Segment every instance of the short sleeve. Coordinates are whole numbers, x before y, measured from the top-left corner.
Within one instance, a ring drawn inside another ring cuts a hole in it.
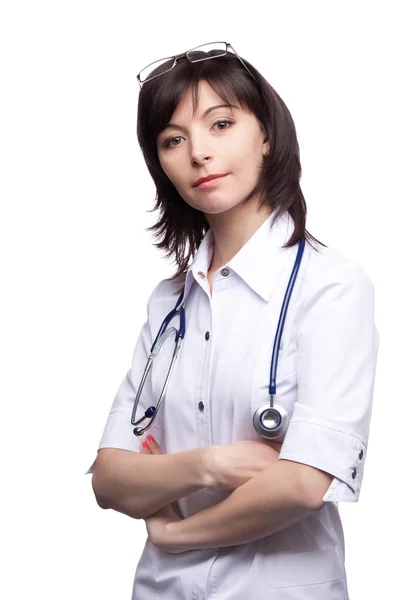
[[[145,368],[150,352],[152,343],[150,327],[150,304],[155,293],[160,284],[159,283],[152,293],[147,304],[147,320],[142,326],[134,350],[131,365],[118,389],[110,410],[103,433],[100,440],[97,451],[107,447],[124,449],[139,452],[139,447],[144,437],[134,435],[131,420],[133,405]],[[148,375],[140,397],[136,413],[137,418],[143,415],[149,406],[153,404],[151,389],[151,377]],[[159,423],[152,425],[152,429],[163,435],[163,431]],[[86,474],[93,473],[96,459],[85,473]],[[155,435],[158,442],[162,445],[162,441]]]
[[[358,502],[367,452],[379,339],[379,334],[374,321],[374,287],[368,276],[355,263],[351,263],[324,284],[312,284],[312,292],[307,294],[298,323],[298,357],[297,370],[298,393],[292,417],[280,453],[280,458],[303,463],[327,472],[335,477],[323,498],[324,502]]]

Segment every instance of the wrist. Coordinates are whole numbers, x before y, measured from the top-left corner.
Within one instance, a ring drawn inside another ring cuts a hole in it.
[[[171,522],[167,524],[164,530],[163,541],[163,548],[169,553],[179,553],[187,551],[192,549],[190,545],[186,544],[186,546],[183,541],[184,538],[182,529],[180,527],[180,522],[179,521],[175,522]]]
[[[215,445],[210,445],[202,448],[202,456],[201,467],[204,487],[218,487],[218,483],[216,475],[215,462],[215,453],[217,446]]]

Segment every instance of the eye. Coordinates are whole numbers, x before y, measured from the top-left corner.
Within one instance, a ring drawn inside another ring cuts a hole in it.
[[[214,126],[216,125],[229,123],[231,126],[233,123],[233,121],[227,120],[219,120],[221,121],[217,121],[214,125]],[[226,127],[224,127],[223,130],[228,128]]]
[[[174,144],[170,145],[170,143],[183,137],[181,136],[173,136],[175,137],[168,138],[162,145],[163,148],[171,148],[179,146],[181,144]],[[229,126],[221,129],[217,128],[219,131],[223,131],[229,128],[230,126],[234,124],[234,122],[230,120],[224,119],[225,120],[220,120],[214,123],[213,126],[214,128],[216,125],[225,124],[229,124]]]
[[[178,139],[183,136],[175,136],[175,137],[167,139],[162,145],[163,147],[167,148],[171,147],[170,144],[173,141]],[[172,147],[175,147],[175,144],[173,144]]]

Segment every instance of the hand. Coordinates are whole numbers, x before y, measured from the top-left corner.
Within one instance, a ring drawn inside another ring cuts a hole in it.
[[[162,549],[170,553],[178,553],[183,551],[183,549],[177,548],[169,543],[167,524],[174,522],[181,521],[183,517],[180,512],[178,504],[175,502],[163,507],[145,519],[148,534],[153,544]],[[145,440],[148,447],[140,447],[140,453],[157,455],[164,453],[155,439],[151,436],[146,436]]]
[[[220,487],[229,490],[233,490],[239,487],[278,460],[282,443],[272,442],[268,440],[244,440],[225,445],[214,445],[209,447],[209,459],[210,469],[213,475],[216,487]]]

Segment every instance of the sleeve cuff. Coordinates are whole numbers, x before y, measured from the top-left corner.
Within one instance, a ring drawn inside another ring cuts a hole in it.
[[[282,446],[279,458],[307,464],[329,473],[335,477],[322,500],[336,502],[343,501],[358,502],[362,482],[367,446],[361,439],[350,432],[346,432],[334,428],[326,422],[312,422],[299,418],[291,422]],[[320,421],[326,421],[322,417]]]

